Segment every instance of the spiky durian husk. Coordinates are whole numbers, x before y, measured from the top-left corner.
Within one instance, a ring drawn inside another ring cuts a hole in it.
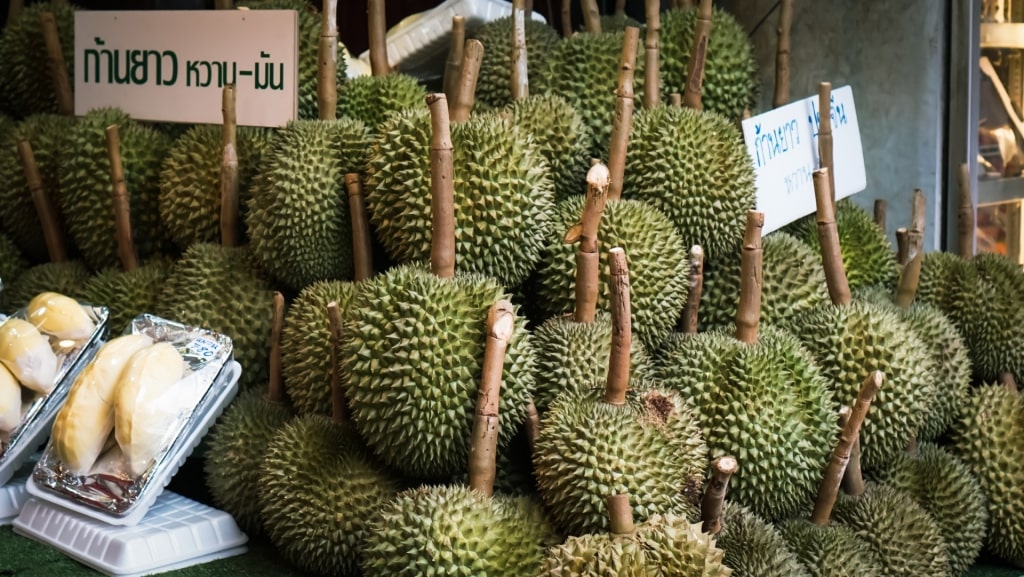
[[[734,16],[725,10],[716,7],[713,12],[711,30],[708,41],[702,91],[702,109],[722,114],[731,120],[739,119],[744,110],[754,108],[759,90],[755,53],[747,32]],[[682,10],[669,10],[661,15],[660,51],[662,83],[662,93],[684,92],[696,25],[697,8]]]
[[[9,286],[5,284],[4,291],[4,302],[8,311],[13,312],[25,306],[39,293],[50,291],[65,295],[71,298],[79,299],[83,297],[84,288],[92,274],[80,260],[40,264],[27,269],[20,274]],[[102,306],[103,303],[94,303]]]
[[[986,498],[989,521],[985,545],[987,549],[1004,560],[1017,564],[1024,563],[1024,446],[1020,443],[1024,434],[1024,401],[1018,394],[998,385],[985,384],[972,390],[951,433],[951,451],[966,465],[979,481]]]
[[[15,121],[4,113],[0,113],[0,139],[5,139],[7,135],[11,133],[16,125]]]
[[[533,399],[539,411],[544,412],[563,389],[575,383],[588,382],[600,383],[606,381],[609,355],[612,349],[612,327],[610,313],[600,312],[593,323],[581,323],[574,321],[571,315],[551,317],[532,332],[537,353],[537,384]],[[640,380],[653,377],[653,369],[645,347],[637,340],[631,340],[631,377]]]
[[[489,308],[499,299],[508,297],[494,278],[462,273],[451,279],[436,278],[424,265],[401,265],[361,283],[343,315],[342,374],[353,419],[364,438],[388,465],[410,477],[429,479],[447,479],[465,470],[481,373],[486,334],[485,323]],[[506,354],[500,403],[500,450],[507,446],[525,414],[525,407],[534,387],[535,354],[531,336],[525,329],[525,320],[517,314],[516,328]]]
[[[599,224],[600,252],[600,277],[597,310],[610,310],[610,268],[607,251],[615,247],[622,247],[627,255],[631,288],[631,315],[633,332],[649,351],[655,349],[668,334],[685,306],[689,266],[686,247],[675,228],[664,214],[646,203],[629,200],[607,202]],[[563,242],[564,234],[579,220],[586,199],[581,194],[559,202],[552,217],[552,225],[536,276],[535,290],[538,297],[535,304],[549,316],[573,311],[575,304],[576,245]]]
[[[39,113],[54,113],[58,112],[57,97],[46,47],[40,25],[40,15],[47,11],[54,14],[64,60],[68,70],[68,77],[74,80],[74,13],[80,8],[73,3],[53,1],[27,4],[16,19],[7,23],[0,38],[0,74],[6,94],[5,99],[15,116],[23,117]]]
[[[770,324],[827,302],[829,298],[820,256],[803,243],[787,234],[780,231],[764,236],[763,241],[763,259],[760,322]],[[740,290],[740,246],[736,245],[732,251],[711,262],[705,262],[703,291],[699,311],[699,319],[703,330],[734,325]]]
[[[1017,262],[1005,255],[994,253],[979,253],[970,260],[982,279],[994,285],[999,292],[1007,293],[1019,298],[1024,294],[1024,270]]]
[[[697,420],[682,397],[649,381],[632,380],[625,405],[617,406],[603,402],[603,383],[572,383],[558,396],[545,415],[534,448],[534,464],[539,492],[557,526],[569,535],[608,531],[609,525],[605,501],[609,495],[628,493],[636,521],[641,522],[656,514],[673,513],[695,518],[696,512],[690,497],[702,486],[707,450]]]
[[[808,577],[809,573],[790,549],[776,527],[770,524],[747,508],[727,500],[724,508],[721,531],[717,536],[717,545],[725,550],[724,563],[733,570],[733,577]]]
[[[18,249],[14,243],[6,234],[0,233],[0,306],[6,302],[6,289],[14,283],[20,274],[29,268],[29,263]],[[0,310],[5,310],[7,307],[0,307]]]
[[[784,539],[787,546],[804,568],[805,574],[811,577],[881,577],[882,571],[878,560],[874,551],[848,527],[836,524],[820,526],[803,519],[792,519],[779,524],[779,532]],[[745,573],[752,577],[760,573]],[[727,552],[727,563],[730,562]]]
[[[483,44],[484,48],[475,94],[477,103],[489,108],[503,108],[512,102],[511,83],[513,43],[512,34],[512,16],[505,16],[486,23],[476,32],[475,37]],[[537,79],[541,63],[562,40],[561,36],[548,24],[531,18],[527,16],[524,20],[529,79],[531,86]]]
[[[753,166],[739,132],[725,117],[713,113],[684,108],[661,106],[638,112],[634,117],[627,155],[622,198],[644,200],[665,213],[678,229],[686,246],[699,245],[704,249],[706,259],[719,259],[739,245],[742,239],[747,211],[756,208],[755,183]]]
[[[162,164],[160,179],[159,209],[169,237],[183,251],[196,242],[220,242],[221,172],[223,153],[221,127],[213,125],[196,125],[175,140]],[[238,127],[236,135],[239,173],[239,207],[244,218],[251,182],[260,167],[264,152],[269,149],[273,132],[267,129],[251,127]]]
[[[358,576],[361,554],[368,542],[368,520],[398,492],[398,483],[366,454],[351,429],[336,424],[322,415],[306,415],[292,420],[277,430],[267,448],[259,482],[259,505],[264,527],[271,541],[287,560],[305,571],[324,576]]]
[[[865,494],[858,497],[840,495],[834,510],[833,517],[837,523],[848,527],[873,550],[881,566],[881,575],[887,577],[905,577],[915,575],[934,577],[950,577],[949,564],[945,545],[939,527],[931,516],[906,493],[888,485],[869,483]]]
[[[860,432],[864,468],[882,467],[905,449],[909,440],[917,434],[935,391],[935,368],[928,351],[912,328],[894,311],[884,306],[862,301],[855,301],[847,306],[822,305],[785,321],[785,327],[799,339],[811,354],[827,380],[832,385],[837,403],[851,404],[857,396],[866,374],[875,369],[884,373],[884,391],[876,396]]]
[[[635,27],[642,28],[643,26],[639,21],[625,14],[602,14],[599,19],[602,32],[621,32],[627,27]],[[581,32],[585,32],[586,28],[585,21],[577,28]]]
[[[160,296],[157,315],[189,325],[204,327],[229,336],[233,343],[233,356],[244,368],[238,384],[242,390],[267,381],[268,353],[272,321],[273,293],[269,283],[256,271],[247,247],[234,248],[204,243],[198,243],[191,246],[173,266]]]
[[[24,119],[3,139],[0,154],[0,224],[18,246],[33,262],[44,262],[49,260],[42,228],[25,177],[18,150],[18,141],[29,140],[40,174],[44,189],[62,214],[59,177],[62,171],[62,157],[68,135],[75,123],[75,118],[51,114],[37,114]]]
[[[653,574],[647,562],[647,557],[640,542],[627,536],[618,536],[606,533],[571,536],[563,543],[552,547],[544,561],[539,577],[647,577]]]
[[[62,206],[68,232],[80,250],[84,261],[96,271],[119,265],[116,228],[112,205],[109,157],[107,151],[105,129],[112,124],[119,125],[120,149],[130,207],[132,235],[138,257],[143,259],[162,251],[167,246],[166,232],[159,216],[159,182],[160,166],[171,143],[170,139],[149,127],[136,122],[119,109],[105,108],[91,111],[75,123],[66,141],[65,164],[60,174],[60,189],[63,200]]]
[[[217,420],[206,439],[208,447],[204,463],[205,483],[210,492],[214,505],[230,514],[247,534],[262,533],[263,527],[259,504],[261,468],[267,455],[267,450],[273,443],[284,426],[293,416],[293,412],[285,405],[267,401],[266,391],[259,388],[253,388],[240,393]],[[310,495],[313,488],[303,489],[305,495]],[[298,450],[307,450],[299,445]]]
[[[128,272],[118,269],[109,269],[99,272],[89,280],[83,290],[84,297],[88,302],[108,307],[109,313],[107,324],[116,335],[138,315],[144,313],[153,313],[159,308],[159,300],[173,264],[169,259],[154,259],[135,270]]]
[[[793,515],[816,494],[822,469],[826,465],[837,431],[837,403],[824,376],[809,354],[791,334],[769,326],[762,326],[757,343],[751,345],[735,340],[732,331],[721,329],[694,335],[672,334],[656,356],[657,367],[665,386],[677,391],[692,404],[712,456],[732,455],[742,464],[730,480],[729,499],[748,507],[755,513],[772,521]]]
[[[416,78],[396,72],[383,76],[361,76],[348,80],[339,88],[338,99],[338,114],[362,121],[372,131],[376,131],[391,113],[404,110],[423,108],[426,91]]]
[[[510,287],[516,287],[526,279],[538,261],[550,227],[549,220],[554,204],[554,192],[546,164],[529,134],[514,126],[508,118],[497,114],[478,114],[466,121],[452,124],[455,223],[457,266],[460,271],[490,275]],[[373,142],[366,171],[366,201],[370,217],[390,257],[398,263],[428,260],[431,246],[430,142],[430,116],[423,108],[394,114],[382,126],[378,138]]]
[[[534,65],[538,73],[537,82],[531,85],[531,92],[556,94],[562,96],[582,115],[590,135],[588,149],[591,156],[606,158],[612,130],[616,98],[617,77],[624,36],[624,32],[608,32],[599,34],[581,33],[562,40],[550,51],[542,62]],[[642,102],[643,92],[642,82],[645,59],[638,57],[635,64],[634,77],[634,102]]]
[[[328,416],[332,413],[331,396],[331,337],[327,307],[330,302],[337,302],[342,312],[348,308],[356,289],[355,283],[340,281],[320,281],[307,286],[298,296],[288,309],[282,329],[281,347],[283,375],[287,393],[297,412],[301,414],[315,413]]]
[[[541,94],[514,101],[508,108],[514,123],[531,134],[541,153],[548,163],[557,201],[582,193],[586,187],[586,175],[589,165],[588,141],[589,129],[584,123],[581,114],[560,96],[552,94]]]
[[[894,288],[898,273],[898,266],[892,246],[885,232],[875,223],[871,214],[847,197],[836,202],[835,213],[844,268],[851,290],[877,285]],[[811,246],[814,251],[820,254],[820,243],[815,213],[788,224],[784,230]]]

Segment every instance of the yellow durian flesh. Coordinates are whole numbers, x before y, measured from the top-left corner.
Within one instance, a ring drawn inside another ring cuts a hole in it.
[[[18,380],[21,385],[40,393],[47,394],[54,388],[58,368],[58,360],[50,345],[48,338],[41,334],[33,324],[19,318],[12,317],[0,324],[0,360]]]
[[[0,432],[5,432],[13,430],[20,423],[22,403],[22,393],[20,385],[14,376],[3,364],[0,364]]]
[[[55,336],[60,339],[83,340],[89,337],[95,329],[95,323],[82,306],[76,300],[61,294],[53,292],[43,292],[34,297],[27,306],[26,319],[42,332]]]
[[[185,363],[180,353],[170,343],[160,342],[135,353],[131,358],[118,384],[115,401],[115,438],[123,453],[129,474],[136,477],[145,472],[152,460],[164,449],[172,434],[171,427],[178,418],[181,404],[175,397],[174,387],[184,374]]]
[[[102,451],[114,427],[114,399],[120,378],[133,354],[152,345],[152,337],[140,334],[130,334],[117,337],[107,342],[99,349],[91,362],[84,368],[70,388],[67,399],[56,416],[51,433],[52,447],[56,456],[75,475],[87,475]]]

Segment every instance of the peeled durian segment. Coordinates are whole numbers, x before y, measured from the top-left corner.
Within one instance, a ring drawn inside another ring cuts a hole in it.
[[[58,360],[51,347],[49,340],[44,336],[29,322],[19,318],[11,317],[0,326],[0,360],[18,380],[20,384],[34,391],[45,394],[49,393],[54,388],[58,367]]]
[[[153,341],[148,335],[131,334],[114,338],[102,346],[88,366],[84,368],[70,388],[67,399],[55,418],[51,433],[52,447],[56,456],[73,473],[78,475],[87,474],[102,451],[114,427],[114,397],[119,380],[133,354],[152,345]]]
[[[31,300],[27,309],[27,320],[37,327],[40,331],[55,336],[60,339],[83,340],[89,337],[95,329],[95,323],[83,307],[76,300],[55,292],[43,292]]]
[[[179,410],[191,400],[180,397],[173,390],[184,374],[185,361],[175,347],[169,343],[160,342],[133,354],[118,383],[115,400],[115,438],[125,457],[129,474],[136,477],[146,470],[151,460],[160,453],[171,433],[170,429],[179,416]]]
[[[0,364],[0,431],[11,431],[20,423],[21,417],[22,395],[21,387],[13,374],[2,364]]]

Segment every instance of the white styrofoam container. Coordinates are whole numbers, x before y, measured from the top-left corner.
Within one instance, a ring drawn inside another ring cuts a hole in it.
[[[18,476],[10,479],[8,483],[0,487],[0,526],[10,525],[20,513],[25,502],[28,498],[26,487],[27,475],[25,476]]]
[[[163,493],[140,524],[132,527],[119,527],[69,511],[61,507],[33,498],[29,499],[13,526],[14,532],[55,548],[72,558],[107,575],[122,577],[160,573],[245,553],[248,539],[229,514],[168,491]]]

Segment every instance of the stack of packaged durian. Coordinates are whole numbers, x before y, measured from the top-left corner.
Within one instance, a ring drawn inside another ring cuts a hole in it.
[[[28,481],[37,492],[115,517],[139,502],[151,503],[212,423],[200,460],[211,503],[295,567],[315,575],[362,575],[858,577],[957,577],[984,555],[1024,566],[1024,407],[1013,377],[1024,374],[1024,270],[1003,255],[923,252],[925,209],[921,194],[894,250],[880,221],[847,197],[837,201],[828,157],[814,176],[817,212],[761,237],[765,214],[756,210],[755,174],[738,123],[757,109],[756,57],[746,32],[733,16],[706,0],[666,10],[649,0],[643,26],[619,12],[598,18],[595,0],[583,1],[585,28],[561,33],[527,16],[519,0],[510,15],[468,32],[456,17],[444,78],[436,87],[394,70],[388,62],[382,0],[369,1],[372,75],[346,78],[335,24],[302,0],[245,0],[238,7],[299,11],[299,119],[277,129],[236,126],[234,87],[223,87],[223,126],[147,124],[113,108],[72,116],[52,76],[39,16],[51,13],[66,65],[72,65],[74,5],[54,0],[26,6],[0,36],[0,190],[0,310],[10,315],[0,326],[0,462],[36,451]],[[790,0],[781,1],[776,106],[787,103]]]

